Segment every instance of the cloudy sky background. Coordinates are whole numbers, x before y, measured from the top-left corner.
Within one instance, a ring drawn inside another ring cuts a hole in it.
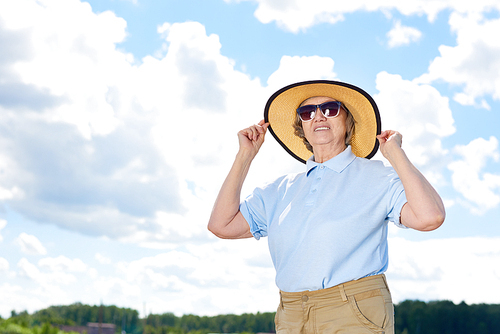
[[[237,151],[237,130],[260,121],[265,103],[273,91],[296,81],[312,79],[342,80],[362,87],[373,96],[380,109],[383,129],[397,129],[404,135],[403,146],[410,158],[440,192],[447,206],[447,222],[437,231],[426,233],[390,228],[390,266],[387,274],[395,303],[407,299],[464,301],[468,303],[500,303],[500,294],[492,294],[490,289],[500,284],[500,38],[500,3],[496,0],[456,1],[406,0],[337,1],[323,0],[59,0],[0,0],[0,316],[9,318],[11,310],[32,312],[49,306],[74,303],[117,305],[145,312],[208,315],[276,310],[278,296],[266,240],[219,241],[207,232],[206,225],[214,199]],[[301,171],[303,166],[288,156],[270,135],[253,165],[243,191],[245,196],[255,187],[286,173]]]

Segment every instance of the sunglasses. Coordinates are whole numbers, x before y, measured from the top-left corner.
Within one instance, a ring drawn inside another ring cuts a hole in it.
[[[303,122],[307,122],[312,120],[315,116],[317,109],[319,108],[324,116],[328,118],[334,118],[339,114],[342,103],[337,101],[330,101],[317,105],[305,105],[300,107],[296,110],[300,118]]]

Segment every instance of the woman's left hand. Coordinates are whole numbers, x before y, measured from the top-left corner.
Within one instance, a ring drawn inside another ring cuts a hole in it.
[[[392,130],[386,130],[376,137],[379,140],[381,153],[382,153],[384,157],[390,160],[390,153],[395,149],[400,149],[402,145],[402,136],[399,132]]]

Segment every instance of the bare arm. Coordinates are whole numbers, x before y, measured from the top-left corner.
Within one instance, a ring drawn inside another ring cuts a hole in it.
[[[441,226],[445,218],[445,209],[441,198],[434,188],[414,165],[410,161],[401,147],[402,141],[402,137],[400,133],[390,130],[385,130],[377,137],[380,143],[380,148],[383,155],[391,164],[400,178],[404,187],[407,199],[407,203],[403,207],[401,214],[401,223],[406,226],[421,231],[431,231]]]
[[[252,236],[249,225],[239,210],[240,198],[241,190],[249,169],[250,165],[263,143],[268,124],[262,120],[258,124],[242,130],[238,133],[239,145],[239,149],[232,167],[222,186],[217,198],[208,224],[208,228],[212,233],[221,238],[230,239],[248,238]]]

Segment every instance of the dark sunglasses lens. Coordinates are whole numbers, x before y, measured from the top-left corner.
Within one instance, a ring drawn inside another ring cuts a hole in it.
[[[340,109],[340,105],[336,102],[327,102],[321,105],[321,110],[325,117],[336,117],[338,114]]]
[[[300,107],[298,110],[299,115],[302,121],[308,121],[314,118],[315,108],[315,106],[311,105],[307,105]]]

